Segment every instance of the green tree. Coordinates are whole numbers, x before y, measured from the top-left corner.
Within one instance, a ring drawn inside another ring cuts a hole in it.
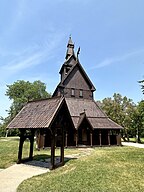
[[[102,101],[101,106],[102,104],[102,109],[104,110],[108,117],[109,117],[114,121],[119,124],[124,128],[121,133],[124,140],[129,140],[129,135],[134,136],[135,133],[133,123],[133,119],[134,115],[136,112],[136,106],[132,100],[127,98],[126,96],[124,97],[123,97],[119,94],[114,93],[113,98],[106,98],[103,100]]]
[[[137,110],[137,119],[136,123],[137,127],[137,138],[139,143],[140,141],[140,137],[144,137],[144,100],[142,100],[142,101],[138,103]]]
[[[15,116],[27,102],[35,100],[43,99],[48,98],[51,96],[46,90],[46,85],[40,81],[35,81],[32,83],[28,81],[21,80],[16,82],[15,82],[11,85],[7,85],[6,96],[8,96],[10,100],[12,100],[13,101],[11,106],[8,112],[11,117],[12,118],[16,117]]]
[[[2,136],[4,131],[7,125],[16,115],[22,108],[27,102],[36,100],[45,99],[51,97],[51,96],[46,90],[46,86],[43,82],[39,81],[35,81],[32,83],[28,81],[20,80],[15,82],[11,85],[7,85],[6,96],[8,96],[11,101],[12,99],[12,103],[9,110],[8,111],[8,117],[3,119],[2,117],[1,120],[3,122],[0,126],[0,130]],[[15,131],[13,131],[13,132],[9,134],[15,134]]]
[[[144,95],[144,80],[140,80],[142,81],[137,81],[139,82],[141,86],[142,92]]]
[[[0,123],[0,137],[3,136],[1,137],[5,136],[5,131],[6,133],[5,128],[4,124]]]

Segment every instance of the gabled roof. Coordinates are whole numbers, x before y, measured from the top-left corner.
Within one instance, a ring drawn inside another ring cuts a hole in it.
[[[8,128],[49,128],[57,113],[61,107],[64,102],[64,98],[60,97],[56,97],[58,98],[53,98],[37,101],[30,102],[26,104],[13,120],[10,123],[7,127]]]
[[[93,129],[93,127],[87,117],[85,112],[84,112],[80,114],[79,120],[77,125],[77,129],[79,129],[83,122],[88,125],[89,128]]]
[[[69,98],[65,98],[68,108],[70,112],[70,114],[72,117],[77,116],[75,117],[79,117],[81,113],[85,112],[86,116],[89,117],[107,117],[105,113],[102,111],[94,100],[86,99]]]
[[[61,68],[59,72],[61,74],[64,67],[65,66],[69,66],[70,65],[69,62],[73,59],[74,60],[74,64],[72,65],[75,65],[77,63],[75,54],[74,54],[70,56],[64,63]],[[71,65],[71,67],[72,67],[72,66]]]
[[[70,114],[72,118],[73,123],[76,129],[77,129],[82,122],[81,123],[82,119],[83,121],[84,115],[81,117],[80,118],[80,114],[84,112],[86,117],[90,124],[94,129],[122,129],[122,127],[107,117],[107,116],[100,108],[94,100],[85,99],[67,98],[65,99],[66,103],[68,107]]]
[[[62,78],[64,79],[60,82],[60,85],[63,85],[66,80],[70,75],[77,66],[83,75],[88,84],[90,85],[91,89],[91,90],[95,91],[96,90],[94,86],[88,76],[79,62],[78,60],[77,63],[70,68],[72,69],[70,69],[65,77],[66,78]]]
[[[37,101],[30,102],[26,104],[13,120],[10,123],[7,127],[8,128],[50,128],[58,113],[64,103],[66,104],[70,114],[69,116],[71,116],[70,120],[70,122],[72,118],[72,123],[77,130],[83,122],[85,119],[90,128],[97,129],[122,129],[122,127],[108,118],[105,114],[99,107],[94,100],[82,99],[71,98],[57,97],[58,98],[53,98]]]

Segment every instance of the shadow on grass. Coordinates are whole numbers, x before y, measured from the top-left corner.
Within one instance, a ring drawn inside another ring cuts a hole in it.
[[[24,163],[26,165],[30,165],[35,167],[48,168],[50,169],[51,167],[51,157],[50,155],[42,154],[40,155],[36,155],[32,158],[34,159],[32,160],[25,159],[22,163]],[[64,163],[65,165],[68,161],[73,160],[78,158],[68,157],[64,157]],[[55,164],[57,168],[57,164],[58,166],[60,162],[60,156],[55,156]]]

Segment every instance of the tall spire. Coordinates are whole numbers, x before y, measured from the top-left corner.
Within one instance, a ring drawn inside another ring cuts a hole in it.
[[[69,40],[67,46],[67,50],[65,59],[67,59],[72,55],[74,55],[74,45],[72,41],[71,35],[70,34]]]

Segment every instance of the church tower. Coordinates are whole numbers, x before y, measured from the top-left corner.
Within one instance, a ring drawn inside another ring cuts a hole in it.
[[[66,54],[65,61],[60,70],[61,80],[54,92],[53,95],[53,97],[58,96],[62,96],[62,95],[67,98],[73,97],[74,98],[94,99],[93,98],[93,92],[96,90],[94,86],[84,70],[80,63],[78,57],[78,53],[76,57],[74,50],[74,44],[72,41],[71,37],[69,37],[69,40],[67,46],[67,50]]]

